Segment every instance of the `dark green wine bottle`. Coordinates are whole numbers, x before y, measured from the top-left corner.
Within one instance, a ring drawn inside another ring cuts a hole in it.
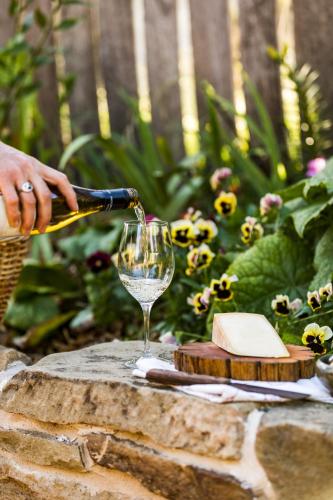
[[[77,196],[79,211],[73,211],[69,208],[65,199],[61,193],[52,188],[52,215],[51,220],[45,232],[52,232],[62,228],[85,216],[95,213],[102,212],[106,212],[123,209],[134,208],[139,204],[139,197],[138,193],[135,189],[127,188],[104,190],[96,190],[73,186],[75,192]],[[33,229],[31,235],[39,234],[38,229]]]

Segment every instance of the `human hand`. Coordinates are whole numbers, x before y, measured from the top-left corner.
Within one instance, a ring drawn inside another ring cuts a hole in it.
[[[0,190],[4,198],[9,224],[13,227],[20,227],[23,235],[28,236],[34,227],[42,234],[45,230],[50,221],[52,213],[51,192],[47,184],[56,186],[65,198],[70,209],[74,211],[78,210],[76,195],[66,175],[41,163],[36,159],[3,143],[0,142]],[[21,190],[23,184],[28,181],[33,185],[33,191],[28,193]]]

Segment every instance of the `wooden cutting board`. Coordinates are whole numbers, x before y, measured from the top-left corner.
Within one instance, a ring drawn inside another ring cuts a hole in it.
[[[296,381],[302,378],[311,378],[315,372],[315,356],[311,349],[304,346],[286,345],[290,354],[290,358],[271,358],[249,357],[240,356],[231,354],[212,343],[192,343],[180,347],[174,353],[175,365],[177,369],[188,373],[203,374],[221,377],[232,378],[238,380],[284,381]]]

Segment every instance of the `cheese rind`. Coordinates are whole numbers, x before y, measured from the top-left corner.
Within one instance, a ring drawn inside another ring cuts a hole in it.
[[[263,315],[247,313],[220,313],[214,315],[212,338],[213,343],[230,353],[242,356],[263,357],[277,358],[284,357],[289,357],[290,355],[275,329]]]

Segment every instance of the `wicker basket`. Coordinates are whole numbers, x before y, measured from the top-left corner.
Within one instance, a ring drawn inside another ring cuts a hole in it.
[[[21,238],[21,239],[10,240],[4,241],[0,241],[0,324],[2,321],[8,305],[8,302],[12,292],[16,285],[23,265],[23,260],[27,253],[28,247],[27,240]]]

